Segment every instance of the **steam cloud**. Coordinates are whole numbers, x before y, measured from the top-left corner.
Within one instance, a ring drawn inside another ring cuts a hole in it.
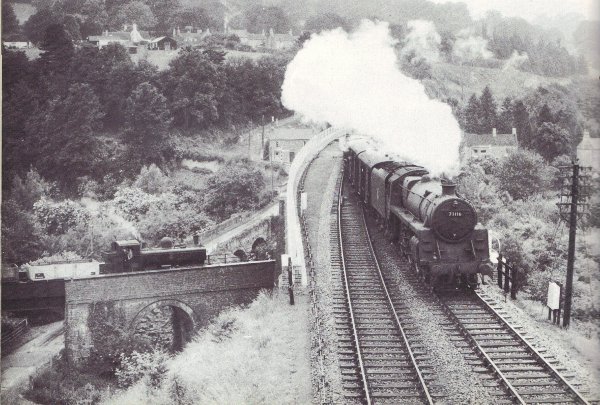
[[[405,38],[405,43],[402,49],[402,55],[405,56],[412,54],[425,59],[430,62],[437,62],[439,59],[439,49],[441,42],[441,37],[438,33],[433,22],[424,20],[412,20],[407,23],[409,31]]]
[[[489,59],[494,55],[488,48],[488,41],[480,36],[475,36],[468,30],[461,30],[458,34],[453,47],[453,51],[454,55],[463,60],[467,60],[468,61],[476,59]]]
[[[516,70],[528,60],[528,56],[526,52],[519,53],[518,51],[514,50],[510,58],[506,60],[505,64],[504,62],[503,70],[514,69]]]
[[[327,122],[336,127],[351,129],[374,138],[384,143],[387,149],[407,160],[424,166],[434,175],[455,175],[458,164],[458,149],[461,137],[460,128],[448,105],[427,97],[423,84],[402,74],[397,67],[397,60],[387,22],[363,21],[357,31],[349,34],[340,28],[311,37],[288,66],[282,88],[282,100],[286,108],[293,110],[316,122]]]

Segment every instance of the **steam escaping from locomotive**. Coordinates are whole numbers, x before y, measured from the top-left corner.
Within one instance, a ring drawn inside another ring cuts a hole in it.
[[[384,143],[387,149],[402,158],[426,167],[432,175],[444,174],[451,176],[457,173],[461,132],[449,105],[429,98],[422,83],[403,75],[397,66],[397,58],[394,48],[395,42],[390,35],[388,24],[384,22],[373,22],[365,20],[356,32],[349,33],[339,29],[312,36],[288,66],[282,88],[282,99],[284,106],[315,122],[327,122],[336,127],[349,129],[375,138]]]

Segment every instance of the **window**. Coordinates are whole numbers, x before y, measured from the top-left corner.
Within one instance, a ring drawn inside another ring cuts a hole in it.
[[[481,150],[480,153],[486,153],[486,150]]]
[[[478,150],[477,149],[473,149],[474,154],[475,153],[478,153]]]
[[[279,143],[277,140],[275,143],[276,148],[277,147],[279,147]]]

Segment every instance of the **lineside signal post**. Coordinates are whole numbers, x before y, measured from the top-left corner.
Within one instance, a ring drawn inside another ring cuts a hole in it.
[[[559,208],[561,219],[567,221],[567,215],[568,213],[569,233],[567,271],[565,287],[563,323],[563,328],[568,328],[570,324],[572,297],[573,279],[575,255],[575,245],[577,224],[578,220],[589,214],[589,204],[586,203],[590,188],[589,183],[589,168],[579,166],[575,161],[572,165],[560,167],[561,171],[564,172],[560,176],[563,182],[563,187],[561,193],[561,202],[557,204]]]

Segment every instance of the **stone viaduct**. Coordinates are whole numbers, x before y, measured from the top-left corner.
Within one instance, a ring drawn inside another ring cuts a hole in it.
[[[130,333],[134,333],[139,324],[149,317],[156,316],[161,308],[170,308],[177,324],[173,331],[173,342],[180,348],[191,333],[209,324],[212,319],[224,309],[235,305],[248,304],[256,297],[261,289],[272,289],[276,275],[274,260],[208,266],[196,268],[180,268],[116,274],[110,274],[89,278],[67,280],[65,284],[66,299],[65,314],[65,345],[69,361],[79,362],[89,356],[91,349],[100,337],[95,326],[101,319],[108,319]]]

